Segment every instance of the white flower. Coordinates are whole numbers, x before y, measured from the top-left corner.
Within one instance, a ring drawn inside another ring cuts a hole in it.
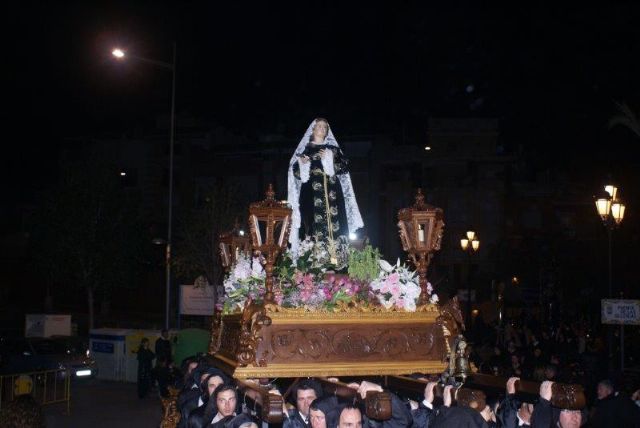
[[[439,299],[437,295],[438,294],[432,294],[430,299],[430,303],[434,303],[432,304],[438,303]]]
[[[391,273],[394,269],[395,268],[386,261],[381,259],[379,260],[379,264],[381,268],[384,272]]]
[[[414,299],[407,299],[405,300],[404,309],[411,312],[417,311],[416,310],[416,304]]]
[[[252,261],[251,272],[251,276],[258,278],[259,278],[263,277],[265,273],[262,265],[257,257],[254,257]]]
[[[416,284],[412,282],[409,282],[404,285],[404,291],[405,297],[411,300],[414,300],[419,297],[421,291],[420,287]]]
[[[380,303],[387,309],[391,309],[394,305],[394,303],[391,298],[388,302],[384,297],[380,295],[379,297]]]
[[[433,288],[430,282],[427,282],[427,293],[431,295],[433,292]]]

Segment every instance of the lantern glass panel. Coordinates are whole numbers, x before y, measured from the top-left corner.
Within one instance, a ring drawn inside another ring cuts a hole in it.
[[[220,252],[222,261],[222,265],[226,267],[231,265],[230,254],[229,249],[229,245],[221,242],[219,245],[220,247]]]
[[[418,246],[423,247],[427,246],[427,244],[429,240],[429,223],[428,221],[425,221],[418,223],[418,229],[417,233],[418,233],[417,237],[418,241]]]
[[[283,228],[283,221],[281,220],[275,220],[274,222],[273,237],[274,243],[276,243],[279,245],[281,234],[282,236]]]
[[[251,215],[249,220],[251,224],[252,228],[252,232],[255,232],[252,238],[254,246],[259,246],[263,245],[263,236],[263,232],[261,229],[261,223],[264,222],[259,221],[256,215]]]
[[[275,226],[279,226],[280,231],[279,229],[278,231],[274,230],[274,235],[277,239],[277,243],[279,247],[284,247],[285,244],[286,246],[285,237],[286,233],[289,223],[289,216],[285,216],[281,222],[277,222]]]
[[[412,221],[405,221],[404,224],[406,229],[407,237],[410,243],[409,247],[414,247],[415,245],[414,241],[417,239],[415,234],[414,233],[414,225]]]

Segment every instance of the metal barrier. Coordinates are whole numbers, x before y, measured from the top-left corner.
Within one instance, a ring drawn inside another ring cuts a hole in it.
[[[71,382],[72,372],[66,369],[51,370],[30,372],[5,375],[0,375],[0,409],[7,403],[13,400],[17,395],[28,394],[32,395],[41,405],[45,405],[66,402],[66,413],[70,415],[70,408]]]

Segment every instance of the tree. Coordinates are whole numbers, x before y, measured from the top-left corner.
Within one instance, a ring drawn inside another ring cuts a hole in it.
[[[618,113],[612,117],[609,121],[609,128],[619,125],[626,127],[633,132],[636,136],[640,137],[640,121],[638,117],[631,109],[626,103],[616,103],[618,109]]]
[[[82,160],[63,162],[60,181],[51,188],[45,201],[34,219],[32,244],[37,265],[48,279],[58,284],[76,286],[86,292],[90,328],[94,327],[94,299],[97,291],[107,292],[115,287],[130,284],[136,281],[136,272],[140,265],[139,260],[146,239],[138,218],[135,197],[125,192],[121,183],[118,169],[108,162],[103,153],[86,153]]]
[[[175,252],[174,263],[177,275],[185,279],[192,280],[201,275],[205,276],[210,284],[220,284],[222,277],[222,268],[219,255],[219,235],[231,229],[241,213],[240,203],[236,195],[238,191],[234,186],[223,183],[210,187],[205,194],[202,205],[190,212],[180,226],[180,238],[175,246]]]

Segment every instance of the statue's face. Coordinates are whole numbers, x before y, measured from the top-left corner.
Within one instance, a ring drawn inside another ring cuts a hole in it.
[[[317,121],[313,129],[313,134],[315,142],[316,141],[323,141],[326,136],[328,132],[328,123],[324,121]]]

